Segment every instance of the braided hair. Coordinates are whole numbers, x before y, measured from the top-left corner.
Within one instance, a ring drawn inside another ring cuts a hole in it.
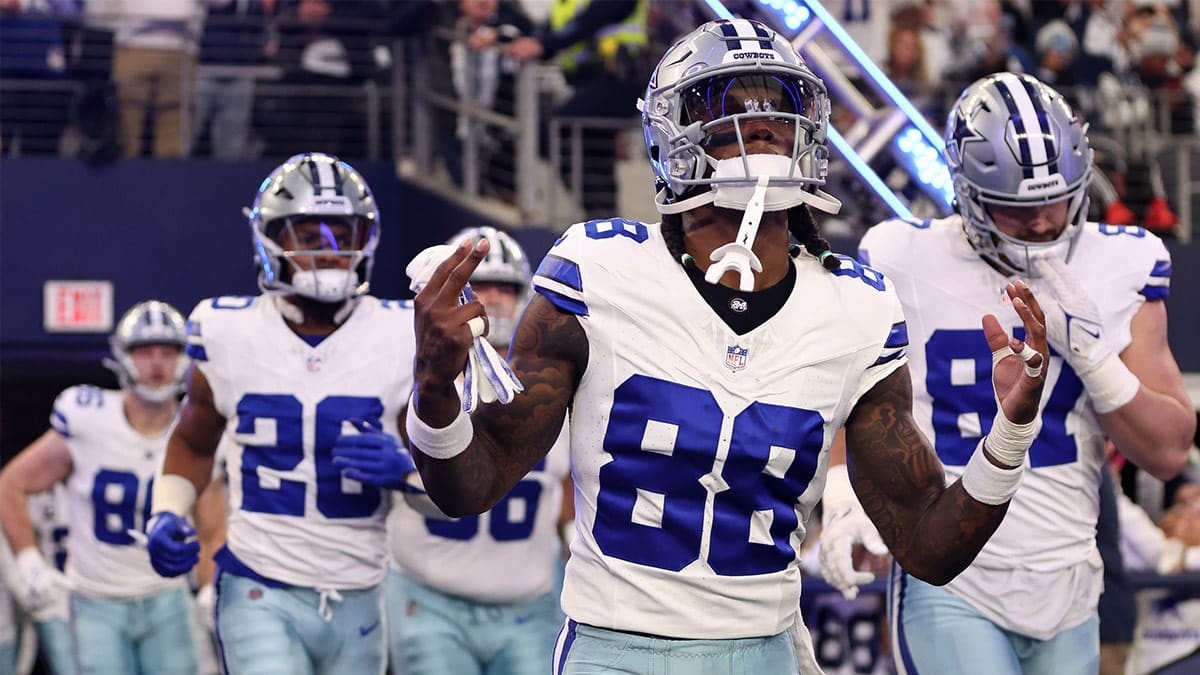
[[[841,263],[833,253],[830,244],[820,233],[819,227],[809,206],[805,204],[801,204],[788,210],[788,225],[790,234],[797,243],[789,246],[789,253],[793,258],[799,255],[801,246],[817,259],[826,269],[831,271],[839,268]],[[686,253],[681,214],[663,214],[661,226],[662,235],[672,257],[685,267],[694,266],[695,262],[691,255]]]

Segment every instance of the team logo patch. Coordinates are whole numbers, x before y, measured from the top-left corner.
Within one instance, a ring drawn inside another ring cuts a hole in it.
[[[729,301],[729,308],[733,311],[739,313],[743,313],[748,310],[748,305],[747,301],[741,298],[734,298]]]
[[[306,360],[306,369],[310,372],[318,372],[321,368],[322,361],[320,357],[314,356],[309,356]]]
[[[746,367],[748,359],[748,349],[737,345],[728,347],[725,359],[725,366],[734,371],[742,370]]]
[[[263,596],[263,591],[258,588],[252,588],[248,593],[248,598],[252,600],[260,600]]]

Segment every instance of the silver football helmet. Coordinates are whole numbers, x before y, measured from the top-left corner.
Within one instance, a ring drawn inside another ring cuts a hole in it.
[[[517,289],[517,304],[515,308],[496,307],[485,304],[489,325],[488,340],[496,347],[506,347],[511,343],[520,309],[527,303],[531,289],[531,267],[523,249],[513,237],[493,227],[483,226],[463,229],[446,243],[455,247],[467,239],[476,242],[482,239],[488,240],[490,245],[488,254],[478,265],[470,278],[472,282],[509,283]]]
[[[132,389],[140,398],[152,402],[162,402],[183,392],[189,360],[185,354],[186,342],[186,324],[182,315],[171,305],[157,300],[149,300],[137,304],[123,315],[109,339],[111,358],[105,358],[103,363],[117,375],[122,388]],[[138,382],[138,376],[131,352],[137,347],[152,344],[165,344],[179,347],[179,354],[171,383],[165,386],[153,387]]]
[[[963,218],[966,234],[979,255],[1009,273],[1032,274],[1031,256],[1065,245],[1065,257],[1069,261],[1087,215],[1093,166],[1086,126],[1058,92],[1029,75],[998,72],[976,81],[964,91],[949,113],[945,134],[945,156],[953,178],[957,209]],[[1028,242],[998,231],[988,206],[1028,207],[1068,200],[1067,224],[1056,240],[1045,242]]]
[[[361,175],[347,163],[325,153],[306,153],[291,157],[273,171],[261,184],[252,207],[246,210],[260,271],[258,284],[265,292],[303,296],[322,302],[340,302],[366,293],[379,239],[379,216],[371,190]],[[337,256],[349,258],[349,269],[320,269],[316,258]],[[320,227],[319,237],[298,237],[294,226],[302,222],[318,222]],[[285,249],[283,243],[285,236],[302,248]],[[348,227],[348,237],[339,229],[339,224]]]
[[[643,101],[639,101],[648,156],[661,188],[655,202],[661,213],[676,213],[708,203],[744,211],[761,177],[768,177],[765,211],[777,211],[805,203],[823,211],[836,213],[841,203],[820,189],[826,182],[829,152],[825,141],[830,105],[825,85],[808,67],[788,41],[768,27],[754,20],[710,21],[680,39],[667,51],[652,74]],[[791,156],[748,153],[744,133],[749,122],[764,118],[787,123],[792,132]],[[712,147],[737,142],[739,156],[719,160],[710,154]]]

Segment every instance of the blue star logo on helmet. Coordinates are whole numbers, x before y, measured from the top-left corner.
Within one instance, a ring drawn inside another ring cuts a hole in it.
[[[975,140],[984,140],[984,137],[976,132],[971,126],[969,121],[960,109],[955,111],[954,127],[952,138],[956,148],[958,162],[964,155],[964,147],[967,142]]]

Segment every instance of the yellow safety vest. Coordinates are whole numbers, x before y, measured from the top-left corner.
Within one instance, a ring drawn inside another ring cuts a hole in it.
[[[604,26],[594,37],[561,50],[556,59],[566,75],[591,61],[601,61],[606,68],[613,68],[618,54],[622,47],[632,50],[644,49],[648,43],[648,12],[649,0],[638,0],[635,10],[620,23]],[[553,0],[550,16],[550,29],[559,30],[585,10],[592,0]]]

